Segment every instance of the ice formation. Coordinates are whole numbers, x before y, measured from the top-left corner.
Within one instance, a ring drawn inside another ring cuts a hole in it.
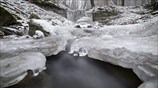
[[[32,71],[34,76],[35,76],[39,75],[37,74],[44,70],[46,62],[46,58],[45,57],[42,53],[34,52],[24,52],[26,53],[22,53],[17,56],[12,57],[8,58],[1,58],[0,61],[0,69],[1,67],[0,76],[0,87],[5,87],[13,85],[19,82],[27,75],[27,71],[30,70]]]

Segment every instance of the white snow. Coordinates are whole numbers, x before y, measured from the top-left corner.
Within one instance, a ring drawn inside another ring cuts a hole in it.
[[[74,30],[73,36],[78,36],[71,45],[70,51],[71,53],[76,52],[80,53],[80,48],[86,49],[88,56],[92,58],[97,59],[104,61],[127,68],[130,68],[134,70],[134,71],[141,80],[146,81],[150,79],[157,78],[158,76],[157,72],[158,68],[154,65],[157,65],[158,58],[158,17],[154,17],[154,18],[147,22],[143,23],[135,24],[123,25],[105,26],[99,29],[95,30],[95,29],[87,31],[84,31],[88,29],[76,30]],[[140,66],[144,66],[141,69]]]
[[[33,38],[37,39],[40,38],[44,38],[45,37],[43,33],[44,32],[42,32],[38,30],[36,30],[35,33],[35,35],[33,35]]]
[[[88,23],[92,23],[92,19],[88,17],[83,17],[79,19],[75,22],[79,23],[83,22]]]
[[[138,87],[139,88],[158,88],[158,80],[156,79],[154,80],[152,80],[145,82]]]
[[[44,70],[46,62],[46,58],[45,57],[42,53],[34,52],[24,52],[26,53],[22,53],[17,56],[8,58],[1,58],[0,61],[0,69],[1,67],[0,75],[1,79],[0,81],[0,85],[1,87],[5,87],[13,85],[19,82],[27,75],[27,71],[30,70],[32,70],[34,75],[36,75],[42,71]],[[6,78],[7,76],[7,80]]]
[[[37,19],[32,19],[32,23],[37,25],[41,25],[39,26],[44,27],[42,28],[48,32],[50,32],[50,33],[55,35],[54,30],[54,26],[52,24],[45,20]]]

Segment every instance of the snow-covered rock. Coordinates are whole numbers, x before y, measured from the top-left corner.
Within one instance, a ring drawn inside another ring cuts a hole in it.
[[[76,21],[75,27],[78,28],[83,28],[81,29],[88,28],[99,29],[101,27],[100,23],[96,21],[94,23],[91,18],[87,17],[83,17],[79,19]]]
[[[80,23],[78,24],[77,25],[76,23],[75,28],[82,28],[80,29],[88,28],[92,28],[92,25],[87,23]]]
[[[152,80],[145,82],[138,87],[139,88],[158,88],[158,80],[156,79],[154,80]]]
[[[86,49],[82,48],[80,48],[80,49],[76,51],[71,51],[73,50],[69,51],[69,54],[73,54],[75,56],[85,56],[89,53],[88,52]]]
[[[158,19],[157,17],[148,22],[132,25],[128,25],[120,26],[122,25],[110,26],[104,26],[103,28],[96,30],[90,30],[87,34],[87,31],[81,30],[77,30],[72,34],[79,37],[71,44],[70,52],[79,52],[80,48],[86,49],[89,57],[93,58],[112,63],[113,64],[121,66],[125,68],[130,68],[134,70],[134,71],[142,81],[146,81],[150,79],[157,78],[158,76],[157,72],[158,70],[157,64],[158,60],[158,49],[158,36],[157,38],[158,32]]]
[[[54,26],[50,23],[45,20],[37,19],[32,19],[31,22],[32,24],[40,26],[46,31],[50,33],[50,34],[54,34],[55,36],[54,30]]]
[[[62,38],[54,36],[49,36],[51,37],[48,37],[36,40],[34,39],[28,38],[30,39],[25,38],[27,39],[1,39],[1,47],[0,49],[1,53],[0,58],[3,58],[17,55],[22,52],[41,52],[46,56],[53,55],[51,54],[56,54],[61,51],[64,50],[67,43],[67,40],[65,40]]]
[[[150,60],[152,61],[147,62],[142,65],[135,65],[133,69],[133,70],[137,75],[138,76],[139,76],[141,80],[146,81],[148,81],[153,79],[158,78],[158,73],[157,75],[158,68],[158,64],[156,63],[152,63],[154,62],[158,62],[158,60],[156,60],[158,58],[155,58],[155,60]]]
[[[35,35],[33,35],[33,38],[37,39],[42,38],[44,38],[45,37],[43,33],[44,32],[42,32],[38,30],[36,30],[35,33]]]
[[[2,58],[0,60],[0,70],[1,68],[0,75],[0,87],[5,87],[13,85],[19,82],[27,75],[27,71],[30,70],[32,71],[34,76],[38,75],[38,73],[39,73],[45,69],[46,60],[45,56],[41,53],[35,52],[24,52],[26,53],[22,53],[17,56],[13,57],[5,58],[6,59]]]
[[[75,22],[80,23],[92,23],[92,19],[88,17],[83,17],[79,19]]]

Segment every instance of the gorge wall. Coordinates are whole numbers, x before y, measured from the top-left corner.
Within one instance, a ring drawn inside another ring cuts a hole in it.
[[[134,6],[146,4],[152,3],[150,2],[154,0],[93,0],[96,7],[97,6],[102,6],[109,5],[109,2],[112,1],[117,5],[122,5],[122,2],[124,2],[124,6]],[[91,2],[90,1],[92,0],[63,0],[65,4],[69,7],[71,8],[69,9],[89,9],[93,6],[91,6]],[[156,0],[155,0],[153,1],[158,1]]]

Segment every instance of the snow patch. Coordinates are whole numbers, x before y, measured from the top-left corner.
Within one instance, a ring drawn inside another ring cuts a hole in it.
[[[31,21],[32,23],[40,26],[45,30],[53,35],[55,35],[54,28],[54,26],[52,24],[45,20],[37,19],[32,19]]]
[[[33,35],[33,38],[37,39],[42,38],[44,38],[45,37],[43,33],[44,32],[42,32],[38,30],[36,30],[35,33],[35,35]]]

